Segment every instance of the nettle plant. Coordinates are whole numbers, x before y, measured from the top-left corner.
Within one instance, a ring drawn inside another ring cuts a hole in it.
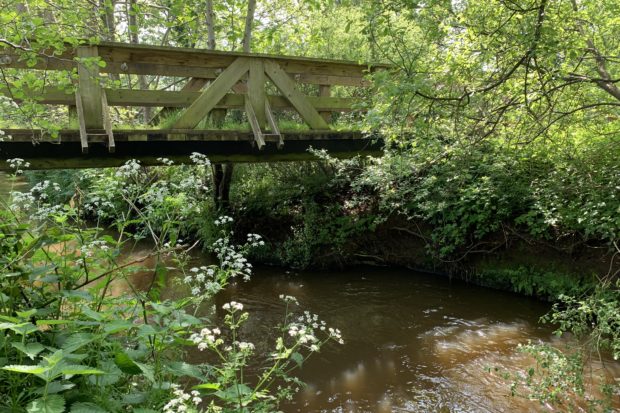
[[[328,341],[341,341],[339,331],[328,329],[315,315],[294,319],[288,308],[297,301],[284,296],[285,317],[268,363],[257,377],[251,379],[243,372],[250,363],[254,370],[264,355],[256,354],[254,346],[241,339],[240,328],[249,316],[238,302],[224,306],[222,317],[216,311],[202,316],[198,310],[234,278],[248,279],[253,269],[245,257],[249,250],[264,245],[259,235],[249,234],[245,245],[233,245],[230,217],[219,217],[216,223],[221,235],[212,247],[218,263],[194,268],[188,250],[193,248],[178,239],[179,228],[188,210],[169,206],[183,194],[167,192],[172,186],[154,179],[150,183],[130,186],[116,193],[120,198],[75,197],[68,203],[55,203],[53,193],[62,189],[53,182],[41,182],[25,192],[13,192],[7,201],[0,201],[0,377],[0,411],[61,413],[66,412],[107,412],[130,411],[141,413],[168,411],[245,412],[274,411],[281,400],[291,396],[300,383],[289,373]],[[178,275],[187,285],[188,297],[172,300],[160,300],[168,275]],[[152,249],[133,259],[123,255],[145,233],[150,234]],[[214,355],[212,363],[192,364],[183,360],[192,346]],[[141,167],[131,162],[116,172],[136,180]],[[148,288],[138,288],[132,277],[139,270],[142,277],[151,274],[153,281]],[[26,165],[22,160],[10,160],[16,171],[14,181]],[[110,205],[125,213],[105,214]],[[104,221],[117,231],[106,230],[101,225]],[[160,181],[167,171],[155,171]],[[84,213],[90,207],[95,214]]]

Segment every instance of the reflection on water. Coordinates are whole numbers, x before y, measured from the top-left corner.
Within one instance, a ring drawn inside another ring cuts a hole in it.
[[[250,283],[239,283],[224,293],[223,299],[235,299],[244,303],[252,316],[248,331],[249,339],[259,343],[269,336],[269,328],[282,317],[278,294],[296,295],[304,308],[317,313],[331,325],[342,330],[346,346],[329,346],[305,365],[300,377],[309,384],[294,401],[282,407],[285,412],[525,412],[551,411],[537,402],[510,396],[510,380],[488,371],[497,366],[504,371],[522,371],[533,364],[533,360],[515,350],[517,345],[532,340],[554,341],[551,329],[537,324],[538,318],[548,310],[548,305],[527,298],[406,271],[361,268],[347,272],[287,274],[280,270],[261,269]],[[611,373],[620,378],[620,367],[615,363]]]
[[[245,340],[255,342],[258,354],[267,354],[273,347],[271,327],[281,321],[283,309],[278,296],[283,294],[296,296],[303,308],[320,315],[329,325],[340,329],[346,342],[344,346],[329,345],[305,364],[300,376],[308,385],[294,400],[281,407],[284,412],[522,412],[560,411],[525,398],[509,396],[512,379],[504,374],[522,372],[536,363],[532,358],[516,350],[517,345],[528,340],[550,342],[561,348],[564,344],[553,336],[551,328],[537,324],[538,318],[549,310],[549,306],[535,300],[407,271],[360,268],[344,272],[311,272],[292,274],[280,269],[264,268],[257,270],[251,282],[234,283],[216,298],[219,304],[233,299],[242,302],[251,315],[246,327]],[[189,293],[178,280],[169,279],[166,288],[167,297],[179,297]],[[620,364],[608,362],[605,366],[609,377],[620,377]],[[595,372],[603,367],[600,362],[591,362],[589,368]],[[203,361],[199,352],[189,354],[194,362]],[[150,278],[143,275],[140,281],[144,289]]]

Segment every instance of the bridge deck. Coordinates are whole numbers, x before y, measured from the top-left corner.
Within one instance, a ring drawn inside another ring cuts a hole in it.
[[[278,148],[279,138],[265,134],[265,145],[261,150],[255,145],[253,132],[247,131],[202,130],[114,130],[115,152],[109,152],[104,130],[99,131],[93,130],[89,140],[89,154],[82,154],[79,130],[61,130],[57,139],[43,138],[41,131],[22,129],[6,129],[6,137],[11,137],[0,142],[0,157],[4,159],[20,158],[28,160],[31,164],[30,169],[60,169],[119,166],[130,159],[138,159],[145,165],[161,165],[157,158],[167,158],[179,163],[188,163],[190,154],[197,152],[204,154],[213,162],[266,162],[311,160],[317,158],[307,149],[327,150],[332,157],[347,158],[357,155],[368,156],[379,156],[382,151],[382,141],[374,137],[365,136],[359,132],[315,131],[281,132],[285,144]],[[9,170],[8,162],[0,162],[0,170]]]
[[[357,111],[363,101],[361,97],[371,95],[357,89],[373,87],[366,74],[386,66],[373,66],[344,61],[112,43],[66,45],[58,50],[34,50],[12,49],[0,43],[0,66],[3,71],[0,92],[20,105],[52,105],[56,120],[63,113],[68,125],[77,125],[77,130],[62,130],[56,140],[45,137],[50,133],[29,129],[4,129],[13,139],[0,142],[0,170],[8,167],[1,159],[22,158],[30,162],[33,168],[59,168],[117,166],[131,158],[142,160],[144,164],[156,164],[158,156],[184,162],[192,152],[203,152],[213,161],[251,162],[313,159],[307,148],[325,149],[335,156],[348,157],[357,153],[375,155],[381,151],[381,142],[353,131],[339,132],[329,130],[333,113]],[[123,130],[114,126],[127,121],[127,113],[140,113],[131,109],[123,109],[123,113],[111,110],[112,106],[152,108],[155,115],[146,120],[154,128],[146,130]],[[228,109],[242,110],[252,131],[204,130],[207,118],[220,125]],[[295,111],[310,130],[301,132],[280,132],[277,121],[282,111]],[[39,76],[43,80],[25,84],[20,80],[26,71],[57,71],[61,76]],[[73,78],[69,84],[59,79]],[[58,106],[65,107],[65,112],[59,111]],[[147,77],[154,81],[148,86]]]

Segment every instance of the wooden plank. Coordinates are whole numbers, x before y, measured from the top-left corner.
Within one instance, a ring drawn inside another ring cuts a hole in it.
[[[319,85],[319,96],[322,97],[330,97],[331,95],[331,89],[330,85]],[[332,115],[331,111],[319,111],[319,113],[327,123],[331,122]]]
[[[263,134],[260,126],[250,99],[246,95],[245,104],[245,108],[247,117],[249,122],[251,126],[254,137],[254,140],[259,150],[262,150],[265,145],[265,142],[263,138]]]
[[[249,74],[247,86],[248,90],[247,95],[248,97],[260,129],[264,128],[266,124],[266,118],[264,109],[266,100],[266,93],[265,86],[266,79],[263,61],[259,59],[251,59],[249,62]]]
[[[180,108],[189,106],[200,96],[201,92],[168,91],[150,90],[104,89],[109,106],[136,106],[169,107]],[[350,111],[354,105],[360,101],[358,98],[321,97],[307,96],[307,98],[318,111]],[[38,103],[54,105],[75,105],[75,99],[74,94],[68,94],[60,89],[47,88],[45,92],[41,94],[25,92],[28,98],[36,98]],[[242,94],[230,93],[224,96],[221,101],[216,104],[215,108],[224,109],[244,109],[244,100]],[[267,97],[273,109],[287,109],[292,107],[289,101],[282,96],[268,95]],[[10,97],[9,91],[0,88],[0,94]]]
[[[108,64],[151,63],[181,67],[185,66],[211,68],[223,68],[229,66],[237,57],[262,58],[267,58],[278,62],[287,72],[314,75],[343,76],[363,77],[369,68],[373,69],[389,67],[385,65],[366,65],[348,61],[262,54],[215,51],[202,49],[179,48],[145,45],[99,42],[100,54]]]
[[[304,83],[355,86],[369,86],[369,82],[364,79],[365,73],[391,68],[388,64],[360,64],[348,61],[287,56],[228,52],[199,49],[180,48],[107,42],[99,42],[98,47],[100,56],[107,63],[100,71],[108,73],[146,74],[168,76],[179,76],[209,78],[214,78],[218,75],[216,69],[224,69],[238,57],[267,58],[277,61],[286,72],[296,76],[296,80]],[[74,59],[76,54],[70,45],[66,45],[67,49],[58,55],[53,55],[51,51],[45,51],[39,54],[36,64],[31,67],[22,55],[0,44],[0,66],[10,68],[26,68],[48,70],[70,70],[76,66]]]
[[[306,97],[296,89],[295,83],[278,64],[272,61],[266,60],[264,62],[266,72],[268,76],[276,86],[291,103],[312,129],[329,129],[328,125]]]
[[[101,96],[102,98],[102,104],[103,118],[104,128],[106,132],[108,139],[107,146],[110,153],[115,153],[115,143],[112,129],[112,125],[109,110],[105,92]]]
[[[199,91],[207,84],[209,80],[204,78],[190,78],[185,84],[181,90],[183,92],[188,92]],[[164,117],[170,116],[175,110],[175,108],[166,106],[156,114],[153,117],[149,122],[151,124],[156,124]]]
[[[132,136],[139,136],[149,141],[166,141],[168,133],[185,134],[188,141],[252,141],[252,131],[219,130],[211,129],[202,130],[198,129],[113,129],[116,143],[129,141],[133,141]],[[299,131],[280,132],[288,140],[309,140],[350,139],[354,140],[365,139],[365,134],[359,131],[306,130],[305,130]],[[9,145],[13,143],[20,142],[32,144],[33,140],[39,142],[53,142],[58,143],[58,139],[52,138],[43,131],[34,129],[20,129],[2,128],[5,133],[12,136],[12,140],[1,142]],[[80,143],[80,131],[76,129],[62,129],[58,132],[62,142]],[[375,135],[369,138],[381,138],[381,135]],[[93,130],[97,134],[105,130]],[[104,142],[105,138],[101,137],[100,142]]]
[[[268,99],[265,102],[265,112],[266,116],[270,129],[272,135],[276,135],[278,138],[278,148],[280,149],[284,145],[284,141],[278,127],[274,117]]]
[[[77,91],[75,95],[76,108],[78,120],[79,128],[79,134],[82,152],[84,154],[88,154],[88,138],[84,118],[83,110],[83,106],[81,96]]]
[[[83,110],[83,117],[86,129],[103,129],[102,99],[102,90],[98,80],[99,74],[99,67],[95,64],[85,65],[79,62],[78,67],[78,93],[81,98],[81,102]],[[77,49],[77,56],[81,59],[85,59],[97,57],[98,53],[96,46],[84,46]]]
[[[231,64],[227,69],[222,72],[220,76],[211,83],[205,90],[180,116],[175,124],[175,128],[194,128],[216,105],[226,94],[231,88],[249,69],[248,59],[240,57]]]

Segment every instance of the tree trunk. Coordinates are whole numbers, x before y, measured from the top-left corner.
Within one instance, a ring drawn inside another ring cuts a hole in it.
[[[248,3],[247,14],[246,14],[244,34],[242,44],[244,52],[249,53],[251,48],[251,38],[253,22],[256,8],[256,0],[249,0]]]
[[[128,28],[130,43],[135,44],[139,44],[139,30],[137,20],[137,0],[129,0],[127,7],[127,18],[129,27]],[[148,124],[152,116],[152,112],[150,107],[142,107],[142,113],[143,123]],[[148,86],[146,78],[144,75],[138,75],[139,89],[144,90],[148,89]]]
[[[101,18],[105,32],[104,35],[104,39],[107,41],[115,41],[116,33],[116,26],[114,13],[115,7],[115,0],[100,0],[100,7],[103,12],[101,14]]]
[[[216,46],[215,32],[214,19],[213,0],[206,0],[206,17],[205,21],[207,29],[207,48],[210,50],[215,50]]]

